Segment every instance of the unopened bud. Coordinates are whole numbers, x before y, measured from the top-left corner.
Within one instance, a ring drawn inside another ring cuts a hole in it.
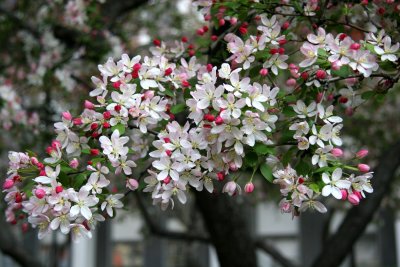
[[[365,149],[363,149],[361,150],[356,153],[356,157],[360,159],[366,157],[368,155],[369,151]]]
[[[331,150],[331,154],[336,157],[342,157],[343,155],[343,150],[339,148],[334,148]]]
[[[41,189],[36,189],[35,191],[35,195],[38,199],[42,199],[46,194],[46,193],[43,189],[39,188]]]
[[[73,159],[69,162],[69,166],[74,169],[76,169],[79,165],[79,161],[75,158]]]
[[[249,182],[245,185],[244,190],[246,193],[252,193],[254,191],[254,187],[255,188],[253,183],[251,182]]]
[[[139,186],[138,181],[135,179],[129,178],[131,179],[127,179],[126,186],[129,189],[133,191],[137,189]]]
[[[70,112],[66,111],[67,112],[62,112],[62,118],[66,120],[71,121],[72,119],[72,114],[71,116]]]
[[[369,165],[365,164],[358,164],[358,166],[357,166],[360,172],[364,172],[365,173],[369,171],[370,169]]]
[[[348,200],[351,204],[356,205],[358,205],[360,201],[359,197],[355,194],[353,193],[348,195]]]

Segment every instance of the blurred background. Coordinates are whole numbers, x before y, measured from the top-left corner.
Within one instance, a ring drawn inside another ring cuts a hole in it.
[[[346,117],[343,137],[346,149],[355,152],[364,146],[370,150],[368,161],[378,174],[375,179],[381,194],[356,211],[349,211],[351,207],[336,202],[326,203],[330,206],[328,214],[307,213],[296,219],[278,210],[279,189],[258,179],[255,194],[248,196],[210,198],[200,204],[200,200],[207,196],[196,193],[185,206],[178,205],[172,210],[164,212],[152,205],[148,197],[138,194],[129,196],[125,211],[118,214],[118,218],[101,224],[92,240],[84,240],[74,244],[68,236],[54,234],[39,242],[35,230],[23,224],[12,225],[5,222],[3,208],[0,217],[0,267],[28,266],[33,267],[191,267],[220,266],[214,246],[254,246],[245,242],[251,238],[257,240],[255,247],[259,266],[318,266],[318,259],[335,256],[322,254],[325,243],[332,237],[340,235],[338,239],[351,244],[352,249],[347,252],[347,258],[341,266],[385,267],[400,266],[400,228],[398,167],[400,122],[400,104],[399,89],[397,84],[385,97],[377,97],[357,110],[354,115]],[[4,179],[7,168],[7,151],[42,151],[54,136],[53,124],[60,119],[60,112],[68,110],[73,114],[79,114],[84,100],[93,88],[89,77],[98,74],[97,65],[106,61],[108,57],[119,58],[122,53],[145,55],[154,38],[169,42],[188,36],[190,42],[197,42],[192,38],[197,28],[202,26],[202,17],[189,0],[164,1],[160,0],[0,0],[0,151],[0,169]],[[233,244],[209,235],[211,229],[217,226],[242,233],[244,238]],[[344,223],[360,225],[360,220],[368,226],[364,232],[362,228],[350,228],[350,234],[338,230]],[[389,178],[380,183],[380,176]]]

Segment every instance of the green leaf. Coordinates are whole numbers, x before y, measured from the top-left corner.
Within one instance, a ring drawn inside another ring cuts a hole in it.
[[[125,132],[126,126],[122,124],[118,124],[116,125],[111,128],[113,132],[116,130],[118,130],[120,135],[123,135]]]
[[[80,188],[87,179],[87,177],[85,173],[83,173],[76,175],[74,178],[73,187],[77,189]]]
[[[90,149],[82,149],[81,153],[82,152],[84,154],[90,154]]]
[[[316,173],[327,172],[334,171],[332,170],[336,168],[335,167],[330,167],[328,166],[320,168],[313,172]]]
[[[99,158],[94,158],[90,161],[92,161],[92,165],[95,165],[100,162],[105,161],[105,159],[101,157],[97,157]]]
[[[253,150],[259,155],[274,154],[275,152],[275,151],[274,147],[271,147],[261,143],[256,143]]]
[[[63,166],[62,164],[61,169],[61,171],[67,173],[72,171],[75,169],[72,169],[72,168],[68,166]]]
[[[381,63],[380,66],[383,70],[388,72],[395,71],[396,69],[396,64],[392,63],[394,62],[389,61],[385,61]]]
[[[294,108],[290,106],[285,106],[282,111],[283,114],[288,117],[294,117],[296,116],[296,112],[292,109]]]
[[[353,72],[351,68],[347,65],[342,66],[339,70],[331,70],[331,73],[336,76],[338,76],[344,78],[348,77]]]
[[[294,158],[294,154],[297,150],[297,146],[293,146],[283,155],[282,160],[282,164],[285,166],[289,164],[293,159]]]
[[[165,94],[171,97],[175,97],[175,96],[174,92],[170,89],[166,88],[166,90],[164,92]]]
[[[270,166],[269,166],[265,163],[263,163],[260,167],[261,174],[263,175],[265,179],[272,183],[273,179],[274,179],[272,174],[272,170]]]
[[[361,99],[367,100],[371,99],[376,93],[373,91],[368,91],[363,93],[362,93],[361,97],[363,98]]]
[[[253,152],[249,152],[251,153],[247,153],[245,157],[245,164],[250,167],[254,167],[257,166],[258,162],[258,158],[259,158],[257,154]]]
[[[185,104],[181,103],[179,104],[177,104],[171,107],[170,112],[174,114],[177,114],[185,110],[186,106]]]
[[[327,53],[324,49],[320,48],[318,50],[318,55],[325,57],[327,57]]]
[[[312,184],[310,184],[309,187],[310,188],[316,193],[319,193],[320,191],[320,189],[318,185],[314,183]]]
[[[312,168],[311,167],[307,162],[306,159],[303,158],[297,165],[295,168],[298,174],[305,175],[306,175],[310,172]]]

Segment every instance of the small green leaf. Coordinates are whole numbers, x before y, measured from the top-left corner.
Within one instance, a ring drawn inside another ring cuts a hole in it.
[[[61,171],[67,173],[72,171],[75,169],[72,169],[72,168],[68,166],[63,166],[62,164],[61,169]]]
[[[245,164],[250,167],[254,167],[257,166],[258,162],[258,158],[259,158],[257,154],[253,152],[249,152],[251,153],[247,153],[245,157]]]
[[[167,88],[164,92],[165,94],[171,97],[175,97],[175,96],[174,92],[170,89]]]
[[[297,165],[295,168],[298,174],[305,175],[307,175],[311,170],[311,166],[307,163],[305,159],[303,158]]]
[[[105,159],[101,157],[97,157],[99,158],[94,158],[90,161],[92,161],[92,165],[95,165],[100,162],[105,161]]]
[[[81,153],[82,152],[84,154],[90,154],[90,149],[82,149]]]
[[[344,78],[348,77],[353,72],[351,68],[347,65],[342,66],[339,70],[331,70],[331,73],[336,76],[338,76]]]
[[[318,55],[325,57],[327,57],[327,53],[324,49],[320,48],[318,50]]]
[[[292,109],[294,108],[290,106],[285,106],[282,111],[283,114],[288,117],[292,117],[296,116],[296,112]]]
[[[177,104],[171,107],[170,112],[174,114],[177,114],[185,110],[186,106],[185,104],[181,103],[179,104]]]
[[[274,148],[261,143],[256,143],[254,147],[254,151],[259,155],[274,154],[275,151]]]
[[[265,179],[272,183],[273,179],[274,179],[272,174],[272,170],[270,166],[269,166],[265,163],[260,166],[260,169],[262,175],[263,175]]]
[[[111,128],[113,132],[116,130],[118,130],[120,135],[123,135],[125,132],[126,126],[122,124],[118,124],[116,125]]]
[[[83,184],[86,181],[87,177],[85,173],[83,173],[76,175],[74,178],[73,187],[76,188],[80,188]]]
[[[310,188],[316,193],[319,193],[320,191],[320,189],[318,185],[314,183],[312,184],[310,184],[309,187]]]

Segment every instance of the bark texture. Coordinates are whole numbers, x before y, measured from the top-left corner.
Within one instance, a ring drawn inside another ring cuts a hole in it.
[[[251,231],[249,216],[244,216],[248,211],[245,204],[240,204],[235,201],[235,197],[230,197],[226,194],[210,194],[207,192],[200,192],[196,194],[196,202],[200,212],[203,217],[205,225],[209,233],[211,242],[215,247],[221,267],[253,267],[257,266],[256,252],[256,248]]]

